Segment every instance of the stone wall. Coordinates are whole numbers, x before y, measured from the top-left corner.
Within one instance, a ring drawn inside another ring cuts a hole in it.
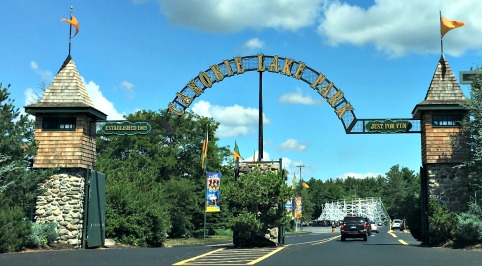
[[[84,188],[85,180],[85,172],[81,170],[75,171],[64,171],[62,173],[56,174],[48,178],[46,182],[40,186],[46,189],[45,193],[37,198],[36,206],[35,219],[37,223],[53,222],[57,223],[57,227],[59,234],[58,243],[67,244],[71,245],[77,248],[81,246],[82,241],[83,221]]]
[[[466,170],[456,168],[457,164],[427,164],[428,183],[429,195],[435,198],[445,205],[451,211],[457,212],[466,210],[469,194],[469,188]]]
[[[261,169],[259,170],[263,172],[268,171],[279,171],[279,164],[271,163],[246,163],[240,162],[239,169],[240,167],[240,175],[242,175],[251,172],[255,169]]]

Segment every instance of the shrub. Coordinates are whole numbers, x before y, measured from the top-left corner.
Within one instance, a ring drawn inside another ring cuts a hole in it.
[[[453,233],[455,230],[457,223],[457,219],[456,214],[449,212],[446,206],[439,202],[434,198],[430,198],[429,205],[429,245],[435,246],[443,244],[450,240],[452,240],[454,235]]]
[[[410,232],[415,239],[421,241],[422,239],[422,229],[421,206],[421,202],[420,197],[416,196],[418,197],[410,197],[405,199],[403,203],[403,206],[412,206],[412,208],[407,208],[407,214],[406,219],[407,225],[409,228]]]
[[[469,205],[469,209],[467,212],[457,215],[458,225],[455,232],[455,241],[456,245],[461,246],[465,246],[469,245],[482,243],[482,210],[477,204],[473,203]]]
[[[31,227],[31,231],[30,235],[26,238],[26,246],[36,248],[40,247],[44,247],[56,240],[58,236],[57,224],[54,221],[49,223],[32,223]]]
[[[227,236],[231,237],[233,233],[232,230],[228,229],[214,229],[215,235],[223,236]]]
[[[18,251],[22,248],[24,243],[25,237],[28,233],[30,229],[30,222],[24,219],[24,214],[22,209],[18,207],[11,208],[4,204],[3,198],[0,193],[0,253]]]

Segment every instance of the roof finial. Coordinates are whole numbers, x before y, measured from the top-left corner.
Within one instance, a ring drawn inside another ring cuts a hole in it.
[[[76,36],[79,30],[79,27],[77,19],[72,15],[73,7],[74,6],[70,6],[70,18],[69,20],[65,19],[61,19],[61,20],[70,24],[69,33],[69,55],[70,57],[71,49],[71,42],[72,38]],[[72,34],[72,26],[75,27],[76,31],[73,37]]]

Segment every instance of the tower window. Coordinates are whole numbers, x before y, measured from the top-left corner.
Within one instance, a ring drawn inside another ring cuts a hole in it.
[[[49,130],[68,131],[72,131],[76,129],[76,118],[74,117],[44,117],[42,121],[42,129],[45,130]]]
[[[460,115],[433,115],[432,118],[432,126],[437,127],[460,127],[460,124],[464,116]]]

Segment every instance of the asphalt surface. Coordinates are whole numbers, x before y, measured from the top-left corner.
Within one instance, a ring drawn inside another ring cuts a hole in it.
[[[373,234],[366,242],[361,239],[351,239],[341,242],[339,228],[334,232],[328,227],[307,227],[298,231],[310,232],[303,234],[290,234],[286,236],[285,245],[275,248],[235,249],[230,243],[218,245],[200,245],[178,246],[170,248],[143,248],[72,250],[0,254],[0,265],[25,266],[36,265],[57,266],[64,265],[68,266],[85,265],[131,265],[135,266],[152,265],[258,265],[262,266],[275,265],[301,265],[355,265],[360,266],[369,265],[412,266],[425,265],[430,266],[435,265],[478,266],[482,265],[482,251],[448,249],[444,248],[429,248],[421,246],[410,234],[396,230],[388,232],[388,227],[380,227],[380,233]]]

